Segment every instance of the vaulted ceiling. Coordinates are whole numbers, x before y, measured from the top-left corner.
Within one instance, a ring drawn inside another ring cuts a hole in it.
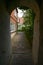
[[[31,2],[36,1],[40,7],[41,1],[41,0],[4,0],[8,11],[10,12],[15,8],[21,6],[20,1],[22,4],[22,1],[30,2],[31,1]],[[24,4],[24,3],[23,2],[23,4]]]

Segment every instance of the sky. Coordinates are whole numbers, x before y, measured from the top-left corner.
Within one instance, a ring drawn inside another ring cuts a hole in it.
[[[23,15],[23,14],[22,10],[18,9],[18,17],[22,17]]]

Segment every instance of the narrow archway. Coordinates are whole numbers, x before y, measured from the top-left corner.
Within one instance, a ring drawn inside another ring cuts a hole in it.
[[[34,25],[34,30],[33,41],[33,45],[32,52],[34,64],[36,64],[38,61],[38,55],[39,43],[39,24],[40,12],[39,7],[37,3],[38,2],[33,1],[33,2],[28,1],[30,2],[24,1],[19,0],[21,1],[19,2],[18,6],[21,6],[19,5],[29,7],[35,12],[35,16]],[[36,47],[37,47],[37,48],[36,49]]]

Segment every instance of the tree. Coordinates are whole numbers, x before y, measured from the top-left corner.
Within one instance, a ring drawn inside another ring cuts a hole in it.
[[[33,10],[29,9],[25,11],[23,16],[24,20],[25,29],[24,27],[25,31],[25,33],[31,45],[32,45],[33,35],[33,33],[34,21],[35,14],[34,14]]]

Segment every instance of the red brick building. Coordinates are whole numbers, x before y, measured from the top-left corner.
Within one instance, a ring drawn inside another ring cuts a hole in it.
[[[18,22],[17,21],[17,11],[15,10],[13,10],[10,17],[10,21],[12,21],[14,23]]]
[[[18,30],[17,29],[17,25],[18,13],[17,9],[16,9],[12,11],[10,18],[10,26],[11,32],[14,31]]]

